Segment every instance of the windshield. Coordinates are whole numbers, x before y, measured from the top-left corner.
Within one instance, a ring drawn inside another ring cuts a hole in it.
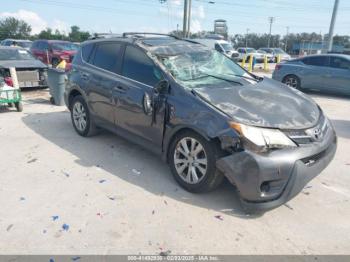
[[[176,80],[186,87],[191,88],[199,87],[204,84],[212,84],[216,87],[221,87],[215,83],[221,82],[237,80],[237,77],[250,77],[243,69],[227,57],[216,51],[212,50],[213,51],[201,51],[181,54],[179,55],[167,57],[160,57],[160,60]]]
[[[222,43],[220,44],[225,51],[232,51],[233,49],[232,45],[231,45],[228,43]]]
[[[57,50],[61,51],[62,50],[70,51],[74,51],[78,50],[79,47],[75,44],[67,42],[68,43],[64,42],[60,42],[62,43],[52,43],[51,46],[53,50]]]
[[[246,51],[248,53],[254,53],[257,51],[253,48],[247,48]]]
[[[0,49],[0,60],[35,60],[35,59],[27,50],[12,48],[14,49]]]
[[[17,42],[17,45],[23,48],[30,48],[32,44],[32,42]]]
[[[275,50],[274,48],[274,52],[277,54],[285,54],[285,52],[281,49],[280,48],[276,48]]]

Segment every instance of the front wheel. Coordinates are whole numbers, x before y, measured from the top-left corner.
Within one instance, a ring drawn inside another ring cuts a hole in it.
[[[79,95],[79,96],[74,97],[74,98],[71,105],[71,117],[73,125],[75,129],[78,134],[85,137],[95,135],[97,130],[86,103],[83,97]]]
[[[198,134],[191,131],[185,131],[175,137],[170,146],[168,157],[171,170],[175,179],[182,187],[188,191],[195,193],[212,191],[213,190],[220,185],[224,178],[223,174],[216,170],[217,148],[214,142],[208,141]]]
[[[17,102],[16,101],[15,106],[18,112],[22,112],[23,110],[23,106],[22,102]]]

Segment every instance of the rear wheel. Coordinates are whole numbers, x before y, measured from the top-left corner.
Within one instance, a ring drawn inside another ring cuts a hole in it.
[[[300,80],[297,76],[293,75],[289,75],[287,76],[281,81],[285,84],[291,87],[296,89],[300,89],[301,85],[300,87]]]
[[[86,103],[82,96],[79,95],[74,97],[70,109],[71,107],[71,117],[73,125],[75,129],[78,134],[85,137],[95,135],[97,132],[97,130]]]
[[[176,181],[185,189],[191,192],[197,193],[202,192],[207,192],[213,190],[220,185],[224,177],[223,174],[216,170],[217,150],[215,143],[208,141],[196,133],[191,131],[185,131],[175,137],[170,146],[168,157],[171,170]]]

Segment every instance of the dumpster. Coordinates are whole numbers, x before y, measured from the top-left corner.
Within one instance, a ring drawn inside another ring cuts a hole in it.
[[[51,96],[50,101],[54,104],[59,106],[63,106],[65,104],[64,99],[64,93],[67,76],[65,71],[60,69],[52,68],[48,68],[47,75],[48,75],[48,79],[49,91]]]

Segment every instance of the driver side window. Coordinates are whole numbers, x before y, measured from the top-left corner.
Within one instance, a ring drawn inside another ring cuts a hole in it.
[[[123,65],[122,70],[122,75],[126,77],[137,81],[150,86],[155,86],[162,78],[162,74],[157,68],[152,61],[141,49],[128,45],[125,50]]]

